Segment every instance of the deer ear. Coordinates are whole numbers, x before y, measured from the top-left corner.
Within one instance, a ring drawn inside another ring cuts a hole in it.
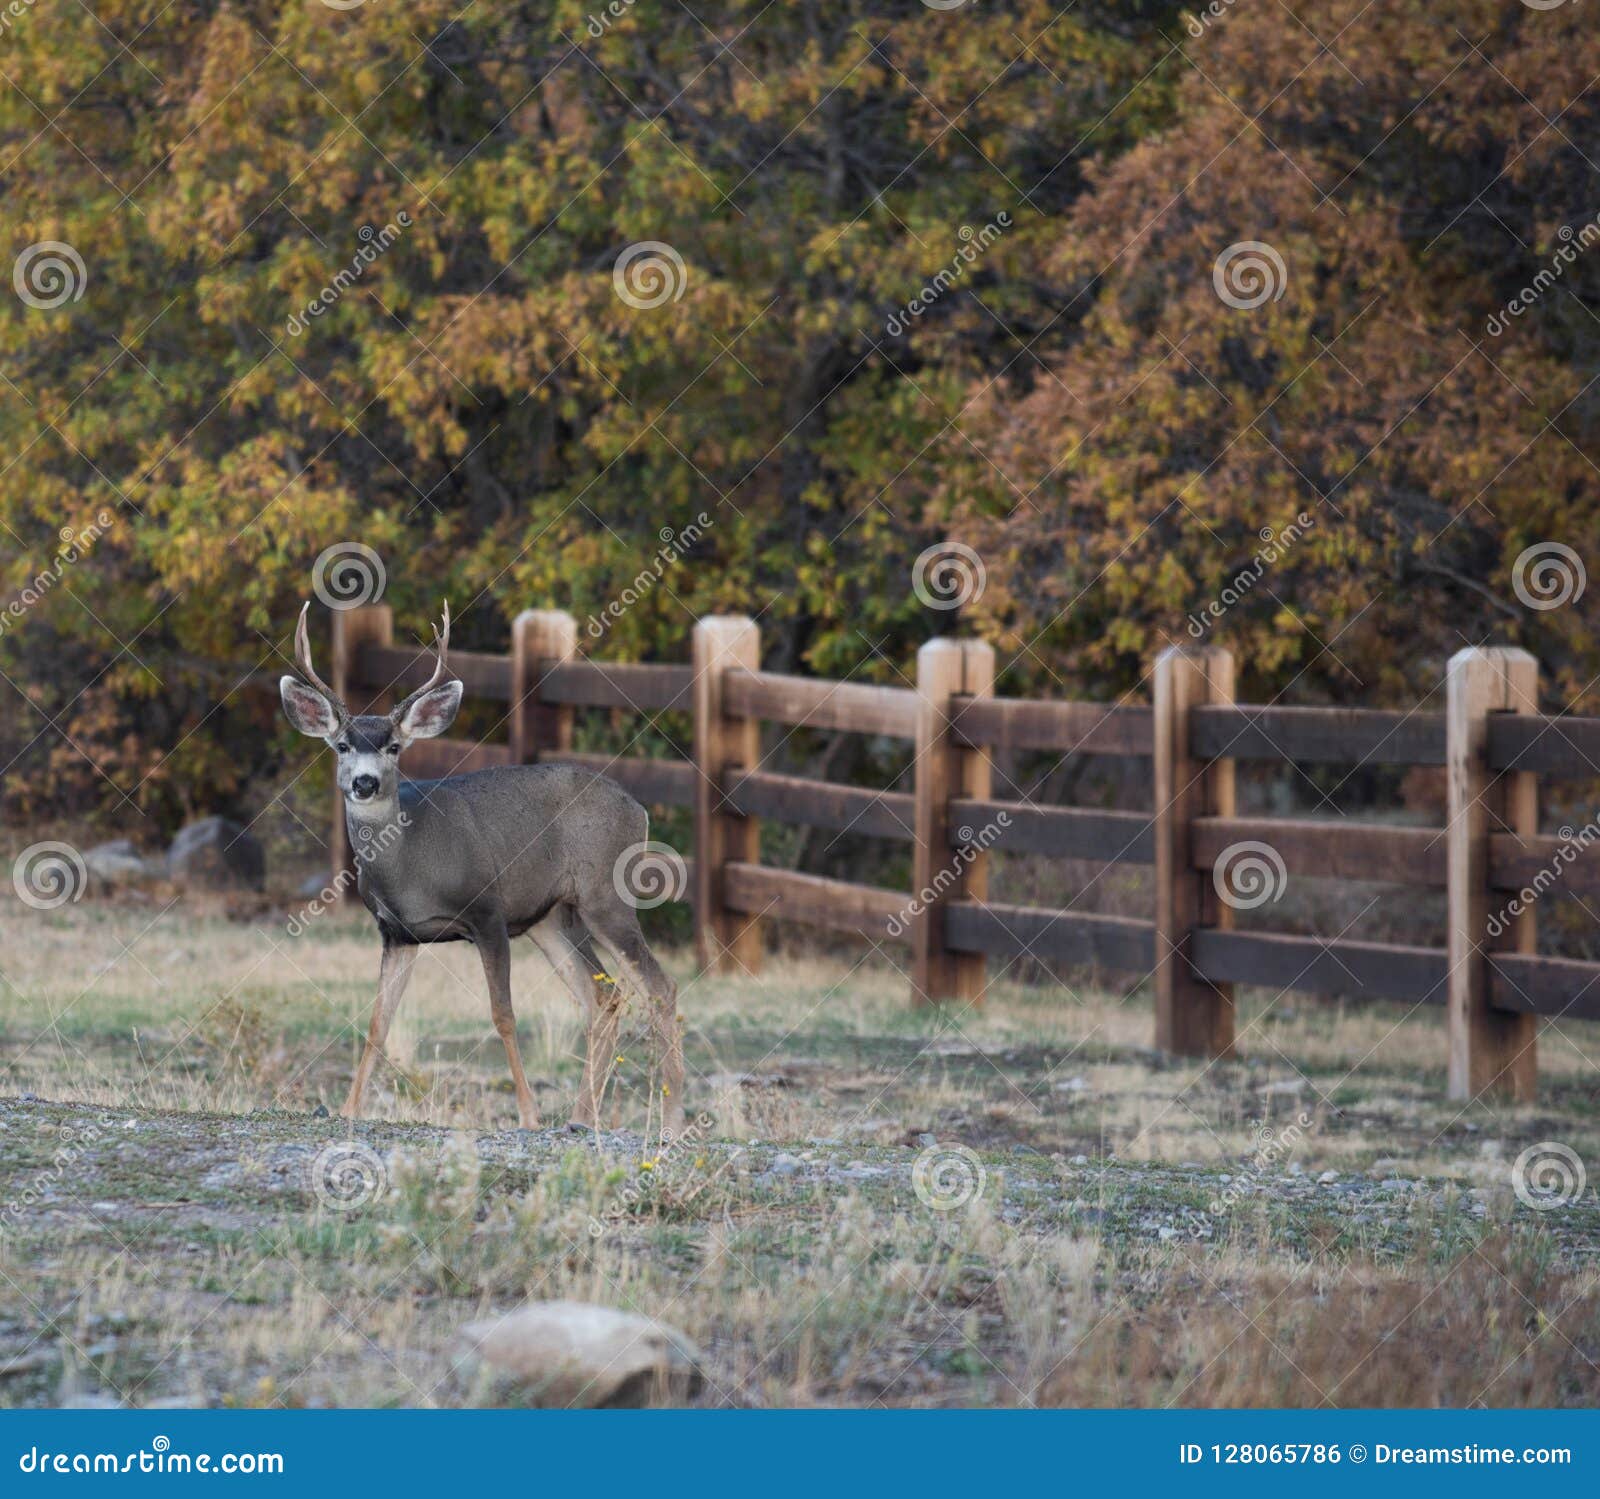
[[[401,736],[408,741],[436,737],[448,728],[457,714],[463,695],[463,683],[459,680],[451,680],[425,693],[405,706],[397,726]]]
[[[280,678],[280,693],[286,714],[293,726],[302,733],[314,737],[327,738],[336,733],[340,721],[332,706],[322,694],[300,682],[297,678],[287,674]]]

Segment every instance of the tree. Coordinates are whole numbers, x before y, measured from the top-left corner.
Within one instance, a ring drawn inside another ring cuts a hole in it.
[[[1093,188],[1070,205],[1042,275],[1071,289],[1056,315],[1074,330],[1062,355],[1015,360],[1000,380],[975,380],[947,451],[946,513],[986,561],[988,586],[972,613],[1015,656],[1014,681],[1100,696],[1136,688],[1160,645],[1210,639],[1236,648],[1242,697],[1413,704],[1439,688],[1449,653],[1486,640],[1526,644],[1547,666],[1546,687],[1562,703],[1592,702],[1600,658],[1600,585],[1576,592],[1596,565],[1596,332],[1600,330],[1600,196],[1596,196],[1597,46],[1579,11],[1492,3],[1291,4],[1210,9],[1192,20],[1173,120],[1091,175]]]
[[[911,560],[936,534],[927,515],[940,436],[969,384],[1051,329],[1061,289],[1039,273],[1092,154],[1113,156],[1166,116],[1161,6],[1057,12],[1042,0],[950,11],[909,4],[581,4],[294,6],[106,2],[20,18],[10,30],[0,118],[12,255],[56,243],[68,290],[39,279],[30,300],[0,298],[0,434],[10,458],[0,496],[5,579],[18,588],[53,559],[57,534],[108,507],[116,522],[0,640],[0,670],[31,706],[8,715],[9,800],[178,807],[232,796],[278,752],[275,703],[238,685],[281,669],[289,626],[324,548],[357,541],[378,551],[403,625],[416,631],[448,590],[463,645],[503,645],[505,617],[534,604],[603,617],[596,653],[681,656],[690,616],[723,608],[759,613],[779,665],[892,677],[929,626],[908,582]],[[629,610],[601,615],[663,544],[692,526],[703,533]],[[927,284],[938,291],[908,336],[886,326]],[[1002,213],[1011,227],[964,256]]]

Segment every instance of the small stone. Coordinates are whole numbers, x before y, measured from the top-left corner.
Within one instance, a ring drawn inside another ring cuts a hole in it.
[[[769,1168],[772,1175],[789,1176],[798,1173],[802,1168],[802,1163],[794,1156],[784,1151],[775,1157]]]
[[[1077,1154],[1070,1158],[1069,1164],[1076,1166],[1087,1166],[1089,1163],[1089,1158],[1083,1154]]]
[[[1327,1185],[1336,1182],[1339,1178],[1339,1172],[1332,1170],[1324,1170],[1317,1178],[1318,1184]]]
[[[167,873],[173,879],[183,883],[218,889],[244,888],[259,889],[264,885],[266,865],[265,854],[260,841],[240,824],[221,816],[211,816],[187,825],[179,831],[167,853]]]
[[[1178,1237],[1178,1232],[1175,1228],[1168,1226],[1162,1226],[1159,1230],[1159,1239],[1163,1242],[1168,1242]]]
[[[563,1408],[643,1405],[654,1399],[687,1397],[700,1382],[701,1352],[684,1333],[666,1324],[610,1307],[565,1301],[530,1304],[501,1318],[468,1324],[460,1333],[467,1352],[525,1387],[530,1403]]]
[[[326,1119],[330,1117],[330,1113],[325,1104],[319,1103],[312,1113],[312,1117],[318,1119]]]
[[[157,876],[159,872],[151,868],[128,839],[120,839],[98,845],[86,851],[83,856],[85,867],[92,877],[108,885],[118,885],[143,881]]]

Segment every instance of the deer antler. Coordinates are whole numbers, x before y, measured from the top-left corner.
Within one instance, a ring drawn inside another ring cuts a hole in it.
[[[347,711],[338,695],[317,675],[312,664],[307,627],[307,618],[310,604],[309,600],[304,603],[297,625],[295,637],[295,649],[297,666],[304,681],[324,697],[341,717],[348,717]]]
[[[443,602],[443,616],[442,627],[434,626],[434,640],[436,656],[435,668],[429,680],[406,697],[393,711],[392,716],[397,722],[403,717],[410,706],[445,680],[447,673],[447,655],[450,631],[450,617],[448,601]]]

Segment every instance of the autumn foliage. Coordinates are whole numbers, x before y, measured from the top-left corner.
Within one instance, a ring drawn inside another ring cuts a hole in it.
[[[503,648],[507,619],[530,605],[606,617],[602,657],[681,659],[691,618],[714,610],[756,613],[778,668],[894,681],[928,633],[960,626],[992,634],[1014,685],[1096,697],[1137,689],[1148,659],[1302,511],[1315,522],[1207,632],[1238,650],[1249,695],[1408,702],[1435,688],[1448,651],[1488,637],[1529,644],[1565,702],[1596,674],[1595,589],[1563,610],[1528,609],[1511,586],[1518,555],[1550,539],[1594,553],[1594,358],[1600,254],[1579,260],[1498,338],[1485,325],[1595,213],[1595,45],[1575,4],[1543,12],[1492,0],[1220,6],[1204,25],[1162,5],[709,4],[298,5],[103,0],[28,12],[8,28],[0,117],[9,257],[45,240],[75,246],[87,270],[81,299],[47,311],[0,295],[1,587],[17,597],[104,508],[117,519],[0,637],[8,804],[137,805],[162,815],[235,796],[283,750],[270,683],[319,552],[352,539],[380,553],[403,630],[417,633],[448,591],[463,647]],[[960,617],[926,610],[909,587],[915,556],[948,533],[978,548],[988,587]],[[1282,297],[1242,310],[1217,295],[1216,259],[1238,241],[1265,242],[1283,261]],[[648,240],[681,259],[679,292],[643,308],[618,295],[617,259]],[[607,611],[658,549],[705,513],[692,547],[627,609]]]

